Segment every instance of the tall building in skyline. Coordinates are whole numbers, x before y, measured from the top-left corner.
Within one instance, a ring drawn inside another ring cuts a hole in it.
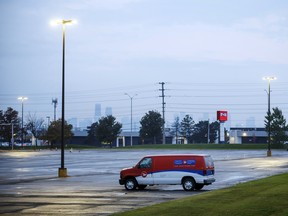
[[[78,119],[74,117],[75,118],[71,118],[67,120],[68,124],[71,124],[73,126],[73,130],[77,128],[78,126]]]
[[[83,118],[80,122],[79,120],[79,127],[81,130],[88,129],[86,128],[92,124],[92,123],[91,119],[87,118],[84,119]]]
[[[95,109],[94,120],[97,121],[101,118],[101,104],[95,104]]]
[[[105,111],[105,115],[108,116],[108,115],[112,115],[112,107],[106,107]]]
[[[125,131],[130,131],[131,129],[131,125],[130,118],[127,116],[121,118],[122,130]]]

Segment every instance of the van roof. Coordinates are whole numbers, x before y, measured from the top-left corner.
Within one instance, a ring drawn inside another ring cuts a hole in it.
[[[163,154],[159,155],[147,155],[143,157],[174,157],[172,156],[176,157],[174,156],[189,157],[205,157],[209,156],[207,157],[211,156],[207,154]]]

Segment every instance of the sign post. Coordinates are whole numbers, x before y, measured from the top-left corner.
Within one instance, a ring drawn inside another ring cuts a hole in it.
[[[220,143],[225,143],[225,130],[224,125],[225,121],[229,120],[228,119],[228,112],[226,111],[220,110],[222,111],[217,111],[217,119],[220,123]]]

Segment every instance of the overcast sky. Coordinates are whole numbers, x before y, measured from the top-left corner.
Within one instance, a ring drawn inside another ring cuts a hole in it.
[[[262,80],[263,76],[276,76],[277,80],[271,82],[271,107],[279,107],[288,118],[288,1],[283,0],[136,0],[0,0],[0,70],[1,74],[0,97],[0,109],[5,110],[11,107],[21,112],[21,102],[16,99],[20,96],[29,97],[24,106],[24,115],[31,113],[45,119],[49,116],[53,118],[52,98],[58,98],[57,119],[61,115],[62,35],[61,26],[50,26],[49,21],[56,18],[67,19],[77,19],[78,25],[67,26],[66,39],[66,119],[76,117],[80,121],[93,118],[96,103],[101,103],[103,116],[106,107],[112,107],[114,116],[120,121],[124,119],[129,120],[130,112],[130,99],[125,93],[136,95],[133,100],[133,118],[139,119],[150,110],[161,111],[160,82],[165,82],[166,122],[171,123],[176,115],[181,112],[192,116],[196,122],[200,120],[215,120],[217,110],[227,110],[229,114],[229,126],[246,126],[247,119],[255,118],[255,126],[264,126],[264,117],[267,111],[267,93],[268,83]]]

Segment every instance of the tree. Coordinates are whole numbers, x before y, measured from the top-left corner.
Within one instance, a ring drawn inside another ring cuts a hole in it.
[[[62,120],[60,119],[59,119],[56,121],[52,121],[48,128],[47,135],[46,133],[45,139],[47,139],[50,143],[51,141],[51,147],[53,147],[53,144],[57,142],[58,140],[60,143],[61,139],[62,124]],[[64,136],[65,142],[73,136],[72,130],[73,126],[65,121],[64,124]]]
[[[96,136],[96,127],[98,126],[98,122],[94,122],[96,123],[92,123],[91,126],[88,126],[87,129],[88,136],[87,134],[87,139],[89,143],[95,143],[96,139],[97,141]]]
[[[176,145],[178,141],[178,136],[180,135],[181,131],[181,126],[179,117],[177,116],[174,121],[172,125],[171,124],[171,129],[170,133],[171,135],[176,137]]]
[[[210,143],[215,143],[218,137],[218,135],[220,128],[220,123],[217,121],[210,123]]]
[[[161,137],[162,133],[163,120],[160,113],[156,111],[150,111],[147,113],[141,118],[140,123],[141,124],[139,134],[140,132],[140,136],[144,141],[144,139],[148,139],[153,140],[153,143],[156,144],[156,142],[157,138]]]
[[[272,143],[271,143],[274,147],[279,148],[283,147],[284,141],[286,141],[288,138],[286,134],[286,132],[288,129],[288,127],[286,123],[286,120],[283,115],[281,110],[277,107],[276,108],[272,108],[272,112],[270,115],[270,125],[271,137]],[[265,129],[269,134],[269,115],[267,111],[267,116],[265,116]]]
[[[12,130],[11,125],[13,122],[13,126],[14,134],[21,132],[20,125],[20,120],[18,116],[18,112],[14,110],[10,107],[8,107],[6,111],[0,110],[0,137],[3,137],[6,141],[10,141],[12,138]]]
[[[181,133],[185,138],[186,136],[187,141],[190,143],[192,143],[192,137],[194,129],[194,125],[195,123],[192,117],[188,115],[186,115],[181,122]]]
[[[36,147],[37,145],[37,141],[40,136],[43,135],[43,129],[44,119],[40,118],[38,119],[36,116],[36,114],[33,115],[32,116],[30,112],[27,118],[26,129],[30,131],[35,138],[36,140]]]
[[[208,137],[208,126],[209,122],[207,121],[199,121],[198,123],[194,125],[193,141],[196,143],[207,143]]]
[[[109,144],[111,149],[112,147],[112,143],[117,137],[121,132],[122,124],[118,122],[117,122],[115,117],[111,115],[109,115],[105,117],[102,117],[99,121],[94,123],[89,127],[88,128],[88,135],[91,139],[91,137],[96,137],[97,140],[103,144]]]

